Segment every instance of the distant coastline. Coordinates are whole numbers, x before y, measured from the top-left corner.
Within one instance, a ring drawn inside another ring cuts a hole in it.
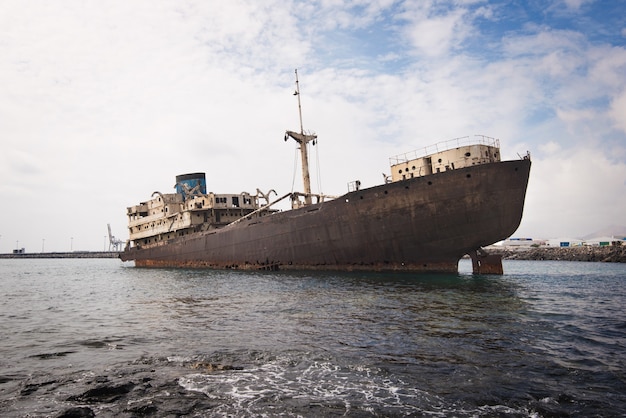
[[[487,248],[489,253],[494,254],[500,254],[504,259],[511,260],[533,260],[576,261],[599,262],[609,262],[626,263],[626,246],[587,246],[565,247],[509,247],[491,246]],[[8,253],[0,254],[0,259],[49,259],[72,258],[119,258],[119,252],[103,251],[76,251],[72,252],[23,253]]]
[[[607,262],[626,263],[626,246],[622,245],[616,246],[586,246],[564,247],[549,247],[545,246],[535,247],[506,247],[490,246],[488,249],[489,253],[498,254],[502,255],[503,259],[520,260],[544,260],[567,261]]]
[[[0,254],[0,259],[48,259],[71,258],[119,258],[119,252],[103,251],[74,251],[72,252],[60,252],[26,253],[8,253]]]

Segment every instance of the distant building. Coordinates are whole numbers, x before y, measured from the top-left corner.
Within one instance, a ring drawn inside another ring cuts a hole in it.
[[[623,237],[612,237],[605,236],[601,237],[598,237],[585,240],[586,245],[595,246],[605,246],[618,245],[622,245],[623,241],[624,241]]]
[[[546,240],[537,240],[530,238],[516,238],[512,237],[507,239],[502,242],[502,246],[509,247],[523,247],[540,246],[546,244]]]
[[[18,248],[20,249],[15,249],[13,250],[13,254],[24,254],[25,252],[25,248]]]
[[[548,246],[553,247],[571,247],[580,246],[584,245],[584,241],[580,240],[581,239],[563,238],[555,238],[557,239],[552,239],[548,240]]]

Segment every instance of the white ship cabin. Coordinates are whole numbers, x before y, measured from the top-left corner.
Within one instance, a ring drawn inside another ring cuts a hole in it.
[[[391,178],[392,182],[429,175],[474,165],[496,162],[500,162],[500,147],[498,139],[478,135],[473,139],[467,137],[457,138],[422,149],[413,151],[390,158]]]
[[[178,176],[176,185],[177,193],[165,194],[158,192],[153,193],[152,199],[134,206],[127,208],[129,235],[130,246],[142,247],[158,245],[176,237],[182,236],[189,233],[214,229],[225,226],[259,209],[258,197],[245,192],[238,194],[217,194],[212,192],[206,193],[203,173],[196,173],[192,175]],[[181,180],[183,176],[194,176],[201,177],[202,178],[189,178]],[[267,211],[257,212],[259,217]],[[193,187],[188,183],[197,183]]]

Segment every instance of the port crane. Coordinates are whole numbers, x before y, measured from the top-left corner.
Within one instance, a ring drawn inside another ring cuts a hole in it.
[[[116,237],[112,235],[110,224],[107,224],[108,229],[109,241],[109,251],[120,251],[122,248],[123,241],[116,238]]]

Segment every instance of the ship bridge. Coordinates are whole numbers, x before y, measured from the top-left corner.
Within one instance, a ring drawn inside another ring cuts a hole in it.
[[[428,147],[401,154],[390,158],[391,178],[392,182],[404,180],[411,178],[424,176],[475,165],[490,163],[500,161],[500,140],[482,135],[477,135],[472,138],[468,136],[453,139],[435,144]]]

